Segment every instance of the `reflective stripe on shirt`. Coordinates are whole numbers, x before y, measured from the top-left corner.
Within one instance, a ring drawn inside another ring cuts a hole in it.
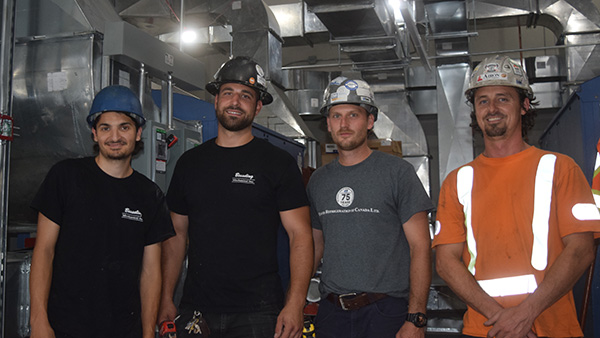
[[[526,275],[500,278],[485,280],[479,280],[478,282],[481,288],[491,297],[499,297],[517,295],[532,293],[536,290],[537,286],[536,280],[534,274],[530,274]]]
[[[534,207],[532,226],[533,234],[534,238],[533,242],[531,264],[536,270],[541,271],[546,268],[548,259],[548,238],[550,210],[552,191],[552,185],[556,156],[552,154],[547,154],[542,156],[539,162],[536,174],[535,182]]]
[[[457,193],[459,201],[463,206],[463,210],[465,217],[465,226],[467,230],[467,247],[471,258],[467,269],[475,276],[475,265],[477,254],[476,244],[471,221],[471,216],[472,200],[471,200],[473,181],[473,168],[469,166],[464,166],[457,172]]]

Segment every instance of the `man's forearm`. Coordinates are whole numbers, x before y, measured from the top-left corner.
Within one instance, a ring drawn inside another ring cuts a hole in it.
[[[431,280],[432,271],[431,264],[431,253],[428,245],[411,250],[410,279],[409,308],[408,309],[409,313],[421,312],[425,313],[427,304]]]
[[[48,252],[42,252],[40,248],[39,250],[34,250],[31,267],[30,280],[30,285],[31,319],[32,326],[39,322],[45,323],[48,321],[47,308],[49,293],[51,283],[52,269],[53,254]]]
[[[155,327],[160,299],[161,287],[161,270],[160,266],[161,248],[159,243],[147,246],[144,250],[143,264],[140,279],[141,315],[143,332],[143,338],[151,338],[155,336]]]
[[[309,283],[312,274],[314,258],[314,251],[312,238],[309,232],[308,234],[297,234],[290,238],[290,284],[287,297],[287,302],[293,302],[301,306],[304,306]]]
[[[534,293],[530,295],[523,301],[522,306],[526,307],[531,311],[538,316],[546,309],[571,290],[579,278],[590,265],[594,258],[593,243],[594,239],[592,233],[578,233],[564,237],[563,241],[565,244],[565,248],[549,268],[543,280]]]
[[[170,238],[162,243],[162,256],[161,260],[162,272],[162,298],[172,299],[176,285],[180,275],[183,262],[185,257],[187,236],[182,236],[179,234]]]
[[[441,245],[436,248],[436,265],[437,271],[440,276],[460,299],[487,318],[489,318],[503,307],[491,297],[482,289],[473,276],[467,269],[460,258],[464,244],[463,242],[458,244],[453,244]]]

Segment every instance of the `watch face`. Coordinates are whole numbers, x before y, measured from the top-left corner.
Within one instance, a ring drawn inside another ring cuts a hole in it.
[[[422,327],[427,325],[427,317],[424,315],[420,313],[418,313],[416,317],[415,325],[418,327]]]
[[[425,314],[419,312],[417,313],[411,313],[407,315],[407,320],[414,324],[417,327],[423,327],[427,325],[427,318]]]

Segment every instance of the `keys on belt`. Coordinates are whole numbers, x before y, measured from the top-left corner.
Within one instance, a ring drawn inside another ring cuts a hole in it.
[[[337,306],[346,311],[359,309],[365,306],[373,303],[388,296],[382,293],[370,293],[364,292],[362,293],[350,293],[338,295],[336,294],[328,294],[327,299]]]

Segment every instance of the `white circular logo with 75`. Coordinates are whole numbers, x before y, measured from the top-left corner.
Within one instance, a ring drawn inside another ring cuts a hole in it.
[[[354,197],[354,190],[349,187],[343,187],[337,192],[336,196],[336,200],[339,205],[343,207],[348,207],[353,203]]]

